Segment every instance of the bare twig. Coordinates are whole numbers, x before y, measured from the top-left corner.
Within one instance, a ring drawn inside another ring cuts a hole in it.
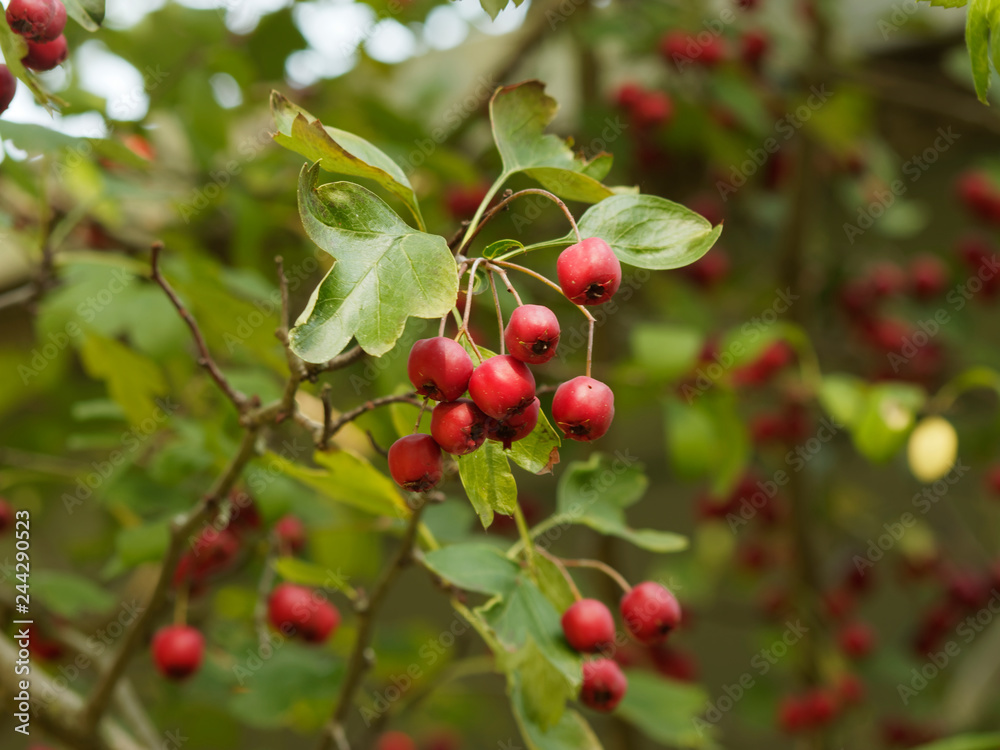
[[[543,196],[554,202],[563,212],[570,224],[578,242],[582,239],[577,223],[565,203],[551,192],[538,188],[527,188],[506,196],[499,202],[485,213],[479,223],[468,235],[462,243],[457,252],[464,253],[471,243],[484,227],[513,201],[520,197],[533,194]]]

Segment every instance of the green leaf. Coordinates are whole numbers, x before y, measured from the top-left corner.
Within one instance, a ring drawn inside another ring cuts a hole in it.
[[[970,0],[920,0],[928,3],[932,6],[951,8],[955,8],[964,7]]]
[[[714,227],[705,218],[681,205],[656,196],[624,194],[612,196],[589,208],[577,224],[583,237],[599,237],[606,241],[622,262],[633,266],[655,270],[674,269],[689,265],[705,255],[722,234],[722,224]],[[570,234],[566,239],[571,241],[574,237]]]
[[[508,452],[508,457],[516,464],[522,468],[535,474],[541,474],[552,473],[552,467],[560,461],[559,450],[561,440],[557,432],[552,426],[544,412],[540,409],[537,425],[527,437],[514,443]]]
[[[615,715],[633,724],[655,741],[672,747],[701,748],[713,746],[710,733],[701,734],[694,722],[702,714],[709,699],[701,687],[665,679],[652,673],[635,670],[627,670],[628,689]]]
[[[507,455],[499,443],[488,440],[481,448],[472,453],[457,458],[460,477],[469,499],[477,513],[484,528],[488,528],[492,523],[495,511],[505,515],[512,515],[516,506],[517,498],[517,490],[515,481],[511,473]]]
[[[169,519],[162,520],[122,529],[117,535],[115,541],[116,554],[123,567],[130,568],[143,563],[162,559],[169,544]]]
[[[519,676],[515,672],[510,679],[510,694],[512,709],[517,723],[528,750],[602,750],[602,745],[593,730],[580,714],[572,710],[565,710],[557,724],[547,731],[531,719],[531,707]]]
[[[524,172],[555,194],[565,199],[596,203],[613,195],[612,190],[600,183],[611,167],[611,155],[603,153],[589,161],[573,153],[570,145],[554,134],[545,134],[545,129],[554,118],[558,108],[557,102],[544,93],[544,83],[532,80],[500,88],[494,94],[489,105],[494,138],[503,161],[503,174],[498,184],[516,172]]]
[[[851,375],[835,373],[824,377],[820,388],[819,399],[825,410],[837,421],[847,426],[853,426],[861,416],[865,406],[867,384],[861,379]]]
[[[914,750],[994,750],[1000,746],[1000,733],[987,734],[965,735],[952,737],[920,746]]]
[[[63,0],[68,16],[76,21],[87,31],[94,32],[99,30],[105,16],[105,0]]]
[[[316,244],[336,259],[333,267],[314,292],[290,335],[292,347],[306,362],[324,362],[344,350],[353,337],[367,353],[380,357],[391,349],[403,333],[408,317],[441,318],[453,308],[458,290],[457,266],[444,238],[416,231],[405,224],[382,200],[358,184],[343,182],[317,187],[318,167],[302,169],[299,190],[300,214],[307,233]]]
[[[667,448],[672,470],[681,478],[692,479],[708,476],[712,477],[712,492],[719,496],[726,494],[743,473],[750,456],[750,442],[746,427],[739,415],[735,398],[720,391],[705,394],[690,403],[673,398],[665,402]]]
[[[865,403],[852,429],[852,436],[856,449],[874,463],[885,463],[903,447],[915,423],[916,413],[926,401],[926,395],[922,388],[908,383],[882,383],[869,387]]]
[[[526,640],[526,644],[515,654],[506,660],[507,668],[516,672],[523,697],[523,707],[525,718],[533,724],[537,725],[543,732],[547,732],[560,721],[565,711],[567,701],[575,697],[576,690],[571,682],[553,665],[539,648],[533,638],[529,636]]]
[[[267,457],[269,471],[279,471],[318,491],[322,496],[335,502],[350,506],[371,514],[397,517],[408,515],[409,511],[392,481],[376,469],[364,458],[348,451],[316,452],[312,458],[319,468],[310,468],[273,454]]]
[[[512,250],[524,250],[524,245],[520,241],[508,239],[493,242],[484,249],[482,254],[484,258],[493,259],[500,255]]]
[[[552,560],[545,556],[537,555],[534,560],[533,576],[541,591],[559,612],[564,612],[576,601],[575,596],[559,567]]]
[[[411,211],[419,228],[425,228],[415,193],[406,175],[396,162],[379,149],[361,137],[348,132],[325,126],[311,114],[295,105],[275,90],[271,95],[271,108],[279,132],[273,136],[277,143],[318,163],[329,172],[371,179],[401,199]]]
[[[293,557],[281,557],[274,561],[274,567],[277,573],[284,579],[290,582],[311,587],[343,590],[347,590],[347,580],[337,572],[325,567]]]
[[[31,592],[44,606],[54,614],[73,619],[85,613],[99,613],[109,611],[118,603],[118,599],[83,577],[74,574],[47,570],[35,570],[31,572]]]
[[[136,425],[162,412],[154,397],[167,393],[166,382],[156,361],[135,352],[116,340],[104,337],[90,332],[84,340],[80,352],[84,367],[90,376],[106,382],[109,394],[122,408],[131,424]]]
[[[636,360],[647,376],[659,379],[673,380],[690,371],[696,365],[703,346],[703,336],[694,328],[664,324],[642,323],[633,327],[631,333],[631,346]]]
[[[519,564],[505,557],[497,548],[484,544],[468,543],[451,545],[427,552],[424,559],[426,566],[442,579],[461,589],[492,595],[507,595],[515,586],[520,570]]]
[[[634,530],[627,525],[624,510],[641,498],[648,486],[648,481],[640,464],[629,456],[594,453],[587,462],[572,462],[560,478],[557,490],[557,512],[569,523],[585,525],[601,533],[620,537],[644,549],[661,553],[681,551],[687,547],[687,540],[678,534],[649,530]]]
[[[991,80],[991,71],[990,44],[996,20],[996,11],[995,0],[970,0],[966,26],[966,43],[969,51],[973,80],[978,98],[982,103],[987,104]],[[996,59],[1000,54],[1000,50],[994,50],[994,67],[996,67]]]
[[[480,0],[482,8],[490,15],[491,19],[495,20],[501,11],[513,2],[515,7],[519,7],[525,0]]]
[[[0,134],[5,139],[9,139],[18,147],[32,155],[45,154],[50,155],[64,150],[85,156],[92,153],[109,158],[118,163],[133,167],[148,167],[148,162],[115,139],[74,137],[40,125],[0,121]]]

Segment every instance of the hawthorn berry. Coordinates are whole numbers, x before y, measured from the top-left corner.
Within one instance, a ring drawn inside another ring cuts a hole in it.
[[[16,94],[17,80],[6,65],[0,64],[0,114],[7,110]]]
[[[740,56],[742,61],[750,68],[755,71],[760,69],[762,63],[770,48],[770,39],[765,32],[758,30],[748,30],[742,36],[740,40]]]
[[[1000,217],[1000,194],[987,173],[980,171],[968,171],[961,176],[956,185],[956,190],[959,198],[970,212],[979,218],[988,221],[992,221]]]
[[[504,341],[511,356],[527,364],[541,364],[547,362],[555,355],[560,335],[560,327],[558,319],[549,308],[539,305],[528,304],[520,306],[514,310],[504,332]]]
[[[62,644],[58,641],[49,637],[39,628],[34,625],[27,626],[28,644],[28,648],[32,655],[37,658],[44,661],[50,661],[62,658],[64,651]]]
[[[306,541],[306,528],[302,521],[297,517],[293,515],[286,515],[276,522],[274,529],[281,547],[292,553],[300,552],[304,548]]]
[[[11,0],[6,11],[6,19],[12,31],[22,36],[30,42],[51,42],[63,32],[67,17],[65,5],[57,0]]]
[[[604,712],[610,712],[614,710],[623,698],[627,688],[627,679],[617,663],[611,659],[601,658],[583,663],[583,681],[580,694],[580,699],[583,704],[594,710]]]
[[[424,434],[412,434],[399,439],[388,449],[388,461],[390,473],[395,481],[403,488],[413,492],[426,492],[434,488],[442,477],[442,462],[441,449],[431,436]]]
[[[408,735],[399,731],[389,731],[381,734],[378,739],[375,745],[375,750],[417,750],[417,746],[413,739]]]
[[[641,86],[632,82],[626,82],[619,87],[616,92],[614,98],[617,105],[626,109],[630,109],[636,106],[644,95],[644,92]]]
[[[615,626],[614,619],[609,609],[600,601],[593,599],[582,599],[577,601],[566,610],[561,619],[564,634],[571,647],[580,652],[589,653],[599,652],[613,643],[615,638]]]
[[[475,369],[469,382],[469,394],[477,406],[488,416],[499,421],[520,413],[532,404],[535,397],[535,379],[527,365],[510,355],[497,355],[486,360]]]
[[[934,255],[921,255],[913,260],[909,268],[909,286],[913,295],[920,300],[930,300],[943,293],[948,283],[948,272],[944,263]]]
[[[646,645],[651,645],[662,642],[681,622],[681,608],[674,594],[657,582],[648,581],[639,584],[623,596],[620,605],[621,613],[627,629],[635,640]]]
[[[467,219],[473,216],[489,191],[489,184],[477,184],[470,186],[453,186],[446,191],[445,200],[446,208],[453,218],[457,220]]]
[[[692,655],[665,644],[660,644],[650,648],[650,654],[657,671],[665,677],[683,682],[697,682],[698,668],[697,663]]]
[[[574,303],[588,306],[599,305],[609,300],[621,285],[622,273],[620,261],[606,242],[600,238],[590,237],[563,250],[557,260],[557,275],[562,292]]]
[[[662,125],[670,121],[674,113],[674,105],[670,96],[664,92],[656,91],[643,93],[641,97],[631,109],[631,115],[638,128],[647,128]]]
[[[418,393],[437,401],[453,401],[461,397],[468,387],[474,368],[470,357],[460,343],[442,336],[416,341],[410,351],[407,367],[409,379]]]
[[[503,420],[496,420],[487,418],[486,427],[486,435],[489,439],[502,443],[505,450],[509,450],[513,442],[521,441],[532,432],[537,424],[540,408],[539,398],[535,397],[529,406],[520,413],[510,416]]]
[[[329,601],[316,595],[311,589],[290,583],[283,583],[274,588],[268,600],[268,619],[274,628],[286,634],[290,631],[309,643],[321,643],[327,640],[340,624],[340,613]]]
[[[174,573],[173,582],[174,587],[183,583],[190,584],[194,590],[199,589],[206,579],[219,573],[230,567],[235,561],[241,549],[241,541],[235,533],[227,528],[217,532],[214,528],[208,528],[197,537],[192,548],[183,555]]]
[[[181,680],[188,678],[198,670],[202,662],[205,645],[204,637],[201,632],[192,627],[184,625],[172,625],[161,628],[154,636],[152,642],[152,654],[155,666],[161,674],[170,679]]]
[[[723,280],[729,275],[731,264],[728,253],[722,248],[716,247],[695,262],[683,268],[681,272],[690,282],[702,288],[710,288]]]
[[[702,41],[700,37],[681,31],[672,31],[667,33],[660,39],[660,52],[666,61],[681,69],[688,65],[696,64],[708,68],[713,67],[725,57],[725,48],[723,40],[719,36],[712,35],[706,41]]]
[[[456,401],[438,404],[432,411],[431,424],[431,435],[443,451],[454,455],[463,455],[473,452],[481,446],[487,437],[486,428],[488,418],[470,399],[460,399]]]
[[[869,655],[875,644],[875,634],[873,629],[867,624],[860,622],[854,622],[844,626],[838,634],[838,643],[844,654],[853,659],[860,659]]]
[[[11,504],[5,498],[0,498],[0,534],[2,534],[14,525],[15,516],[15,512]]]
[[[24,66],[32,70],[41,72],[51,70],[60,65],[68,58],[68,48],[65,36],[60,35],[50,42],[27,42],[28,51],[26,56],[21,60]]]
[[[578,376],[560,385],[555,392],[552,404],[552,416],[567,438],[584,442],[593,441],[603,436],[609,428],[614,416],[614,395],[610,387],[603,383],[587,376]]]
[[[985,483],[988,490],[995,495],[1000,496],[1000,465],[989,468],[987,473]]]
[[[858,705],[862,703],[866,692],[864,684],[860,678],[853,674],[849,673],[844,673],[838,680],[836,684],[836,694],[841,703],[845,705]]]

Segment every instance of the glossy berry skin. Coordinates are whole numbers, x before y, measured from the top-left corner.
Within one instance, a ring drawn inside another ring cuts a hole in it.
[[[653,645],[664,641],[670,632],[681,623],[681,608],[675,596],[667,589],[658,583],[647,581],[636,586],[621,599],[620,610],[627,629],[635,640],[646,645]]]
[[[504,332],[504,341],[511,356],[527,364],[542,364],[550,360],[555,355],[560,335],[560,327],[558,319],[550,309],[544,306],[528,304],[520,306],[514,310]]]
[[[340,624],[340,613],[327,599],[316,596],[311,589],[294,584],[282,583],[273,590],[268,600],[268,619],[274,628],[286,634],[290,631],[308,643],[321,643],[327,640]]]
[[[417,746],[413,739],[403,732],[395,731],[389,731],[380,735],[375,745],[375,750],[417,750]]]
[[[189,626],[179,625],[172,625],[160,629],[154,636],[152,642],[152,654],[155,666],[162,675],[173,680],[183,680],[194,674],[199,668],[203,659],[205,644],[204,637],[201,632]]]
[[[61,35],[52,41],[43,43],[28,42],[28,54],[21,60],[25,67],[35,71],[46,71],[51,70],[63,63],[68,57],[68,48],[65,36]]]
[[[302,521],[297,517],[293,515],[286,515],[276,522],[274,529],[280,544],[282,548],[292,553],[298,553],[304,548],[306,541],[306,528]]]
[[[17,81],[6,65],[0,64],[0,114],[7,110],[13,99],[16,92]]]
[[[627,689],[627,679],[617,663],[610,659],[603,658],[583,663],[583,681],[580,694],[580,700],[583,704],[596,711],[605,712],[612,712],[621,701]]]
[[[11,504],[5,498],[0,498],[0,534],[2,534],[14,526],[15,516],[15,512]]]
[[[499,355],[487,359],[475,369],[469,382],[469,394],[477,406],[488,416],[494,419],[501,420],[520,413],[531,404],[535,397],[535,379],[528,367],[522,362],[510,355]]]
[[[488,418],[470,399],[461,399],[451,402],[438,404],[433,410],[431,420],[431,433],[434,440],[442,450],[453,455],[465,455],[478,449],[486,440],[486,426]]]
[[[431,436],[424,434],[414,434],[398,439],[388,450],[388,461],[390,473],[395,481],[403,488],[413,492],[426,492],[435,487],[442,477],[442,464],[441,449]]]
[[[579,376],[560,385],[557,389],[552,402],[552,416],[567,438],[583,442],[593,441],[603,436],[609,428],[614,416],[614,394],[606,384],[585,376]]]
[[[458,342],[444,337],[436,337],[417,341],[411,349],[407,366],[409,379],[416,389],[418,393],[437,401],[453,401],[461,397],[467,388],[474,369],[470,356]]]
[[[50,42],[61,34],[66,22],[66,8],[59,0],[10,0],[6,12],[6,20],[13,31],[31,42]]]
[[[615,293],[621,284],[622,274],[620,262],[607,243],[599,238],[592,237],[566,248],[557,258],[557,275],[562,292],[574,303],[588,306],[599,305],[609,300]]]
[[[521,413],[510,416],[503,420],[496,420],[487,418],[486,427],[486,434],[489,439],[502,443],[505,450],[509,450],[512,444],[525,438],[533,431],[537,424],[540,408],[539,398],[535,397],[529,406],[524,409]]]
[[[562,617],[561,622],[564,634],[571,647],[580,652],[587,653],[596,653],[611,645],[615,638],[615,622],[610,610],[600,601],[593,599],[581,599],[568,608]]]

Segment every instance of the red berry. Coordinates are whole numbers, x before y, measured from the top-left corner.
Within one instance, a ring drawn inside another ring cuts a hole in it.
[[[61,658],[64,652],[62,644],[60,642],[50,638],[34,625],[27,626],[28,636],[28,646],[29,650],[33,656],[41,660],[49,661]]]
[[[446,207],[451,216],[457,220],[467,219],[473,216],[488,193],[489,186],[484,184],[469,186],[453,186],[447,190],[445,198]]]
[[[532,404],[535,397],[535,379],[528,367],[522,362],[510,355],[499,355],[487,359],[475,369],[469,382],[469,392],[473,401],[487,416],[501,420],[520,413]]]
[[[835,716],[837,712],[837,704],[835,696],[825,689],[813,689],[802,698],[808,725],[812,727],[820,727],[829,723]]]
[[[668,678],[684,682],[693,682],[697,680],[698,669],[697,664],[693,656],[663,643],[650,648],[650,653],[658,673]]]
[[[188,678],[198,670],[202,662],[205,645],[203,634],[193,627],[182,625],[174,625],[161,628],[154,636],[152,642],[152,652],[154,663],[159,672],[169,679],[182,680]]]
[[[893,296],[903,291],[907,285],[907,278],[905,273],[897,264],[890,262],[881,262],[874,266],[870,273],[870,286],[876,298],[884,298]]]
[[[675,596],[667,589],[657,582],[647,581],[636,586],[622,597],[620,607],[621,613],[627,629],[636,640],[647,645],[657,644],[665,640],[669,633],[679,625],[681,620],[681,608]]]
[[[413,434],[399,439],[389,448],[388,455],[389,470],[394,480],[403,488],[413,492],[426,492],[434,488],[442,477],[442,464],[441,449],[431,436],[424,434]]]
[[[12,31],[22,36],[30,42],[50,42],[61,34],[66,22],[66,8],[59,0],[11,0],[6,11],[6,19]]]
[[[615,94],[615,103],[619,106],[625,108],[630,109],[636,106],[642,98],[644,94],[642,87],[634,83],[628,82],[621,85]]]
[[[785,732],[789,734],[795,734],[806,728],[808,724],[808,709],[802,700],[796,696],[784,696],[779,703],[778,710],[778,726]]]
[[[680,69],[692,64],[696,64],[706,67],[712,67],[722,60],[725,55],[724,43],[721,38],[706,32],[696,36],[680,31],[672,31],[664,35],[660,41],[660,52],[665,59]]]
[[[13,99],[16,93],[17,81],[6,65],[0,64],[0,114],[7,110]]]
[[[174,573],[173,582],[175,586],[182,584],[191,584],[194,590],[198,590],[205,580],[227,569],[235,562],[241,548],[241,541],[233,531],[226,529],[219,531],[209,527],[196,538],[192,548],[183,555]]]
[[[531,364],[541,364],[547,362],[555,355],[560,335],[559,321],[553,312],[545,306],[529,304],[520,306],[514,310],[504,332],[504,341],[511,356],[523,362]]]
[[[921,255],[913,260],[909,269],[909,286],[912,293],[916,298],[927,301],[936,297],[943,293],[948,284],[948,270],[944,263],[934,255]]]
[[[701,288],[708,288],[713,286],[726,278],[729,274],[731,265],[729,255],[724,249],[716,247],[698,260],[682,269],[682,274],[690,281]]]
[[[841,650],[850,658],[859,659],[869,655],[875,643],[875,634],[873,629],[865,623],[856,622],[843,626],[838,635],[838,642]]]
[[[663,125],[672,119],[674,111],[673,101],[668,94],[658,91],[644,93],[632,108],[631,113],[636,125],[640,128],[645,128]]]
[[[434,441],[445,451],[454,455],[463,455],[473,452],[481,446],[486,438],[487,417],[470,399],[460,399],[452,402],[438,404],[432,412],[431,431]]]
[[[299,552],[304,548],[306,541],[306,528],[302,521],[297,517],[293,515],[286,515],[277,521],[274,528],[280,544],[285,549],[293,553]]]
[[[859,677],[850,673],[845,673],[839,679],[836,686],[837,697],[839,698],[840,702],[846,705],[858,705],[862,703],[866,692],[864,684]]]
[[[496,420],[487,418],[486,427],[486,434],[489,439],[502,443],[505,450],[509,450],[512,444],[525,438],[533,431],[537,424],[540,408],[540,400],[536,397],[529,406],[520,413],[510,416],[503,420]]]
[[[453,401],[461,397],[467,388],[474,369],[470,356],[457,341],[443,337],[418,340],[411,349],[407,366],[409,379],[419,393],[437,401]]]
[[[617,663],[610,659],[602,658],[591,661],[585,662],[583,666],[583,680],[580,697],[582,703],[594,710],[604,712],[610,712],[614,710],[623,698],[627,688],[627,680]]]
[[[557,274],[562,291],[573,303],[590,306],[601,304],[610,299],[619,288],[622,276],[621,265],[617,257],[607,243],[600,238],[590,237],[563,250],[557,260]]]
[[[230,508],[227,528],[238,534],[255,531],[261,528],[263,522],[258,508],[251,495],[244,490],[234,489],[229,494]]]
[[[575,650],[586,653],[595,653],[608,647],[615,641],[615,622],[610,610],[600,601],[593,599],[581,599],[569,607],[562,616],[561,623],[566,639]]]
[[[27,43],[28,51],[26,56],[22,59],[22,63],[25,67],[35,71],[46,71],[51,70],[63,63],[68,57],[68,48],[65,36],[61,35],[49,42],[38,43],[32,42]]]
[[[753,10],[757,8],[759,0],[737,0],[737,5],[740,9],[747,10]]]
[[[750,68],[757,71],[770,48],[770,39],[763,31],[757,30],[748,30],[742,36],[740,42],[741,46],[740,51],[740,56],[743,62]]]
[[[448,729],[437,729],[426,736],[423,742],[423,750],[461,750],[462,745],[462,741],[459,735]]]
[[[1000,465],[997,465],[988,470],[986,478],[986,485],[988,490],[995,495],[1000,496]]]
[[[311,589],[294,584],[282,583],[273,590],[268,600],[268,618],[273,627],[285,634],[296,634],[308,643],[323,643],[336,629],[341,621],[339,611],[327,600],[321,596],[317,596]]]
[[[380,735],[375,745],[375,750],[417,750],[417,745],[407,734],[397,731],[389,731]]]
[[[579,376],[560,385],[555,392],[552,405],[552,413],[554,419],[567,438],[585,442],[596,440],[605,434],[609,428],[614,416],[614,394],[607,385],[587,376]]]
[[[9,502],[5,498],[0,498],[0,534],[2,534],[14,525],[15,515],[15,511]]]
[[[998,199],[998,192],[989,176],[985,172],[977,171],[970,171],[963,174],[959,179],[956,186],[959,197],[969,211],[978,217],[988,221],[995,218]]]

